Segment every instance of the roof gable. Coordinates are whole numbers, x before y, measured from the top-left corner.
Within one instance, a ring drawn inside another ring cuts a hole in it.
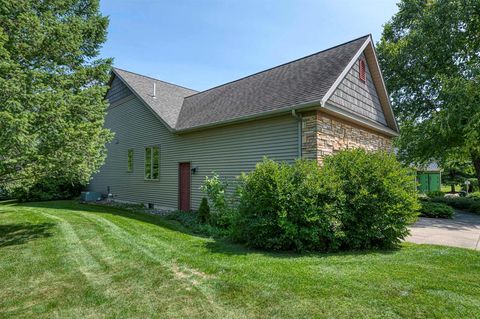
[[[328,103],[331,103],[341,108],[355,113],[371,120],[387,126],[387,124],[383,110],[377,92],[376,86],[372,78],[368,62],[365,62],[365,55],[362,53],[359,58],[357,58],[355,62],[328,100]],[[365,82],[360,77],[360,64],[362,60],[365,64]]]
[[[322,99],[321,104],[323,107],[327,107],[326,103],[332,96],[353,66],[361,55],[364,55],[367,63],[369,72],[382,108],[387,126],[393,133],[398,134],[398,126],[393,111],[380,67],[371,36],[368,36],[368,38],[332,86]]]
[[[189,95],[197,93],[197,91],[148,77],[144,76],[117,68],[113,68],[112,72],[121,79],[130,90],[143,102],[166,124],[169,129],[174,129],[184,98]],[[154,86],[155,82],[155,97],[153,93]]]
[[[121,101],[125,98],[133,94],[132,92],[126,85],[123,81],[116,76],[112,76],[109,83],[109,87],[110,87],[106,95],[106,99],[107,99],[110,105],[114,104]]]
[[[200,92],[134,73],[116,68],[111,70],[170,130],[179,132],[186,131],[283,112],[299,109],[323,107],[327,112],[332,112],[390,135],[396,135],[398,130],[373,45],[372,36],[368,35],[334,47],[288,63]],[[346,103],[342,108],[337,104],[333,103],[339,90],[345,89],[347,79],[361,55],[365,57],[368,68],[368,79],[371,83],[374,97],[373,108],[378,111],[379,106],[383,111],[377,114],[377,118],[369,118],[368,114],[355,113],[355,105]],[[156,96],[153,96],[154,83],[156,87]]]

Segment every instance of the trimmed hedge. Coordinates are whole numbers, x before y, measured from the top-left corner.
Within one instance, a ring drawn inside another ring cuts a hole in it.
[[[480,200],[474,198],[468,197],[435,197],[431,199],[432,202],[441,203],[448,205],[456,209],[462,210],[473,213],[480,214]]]
[[[445,218],[449,219],[453,218],[454,212],[453,208],[445,204],[427,201],[421,201],[420,216],[432,218]]]
[[[436,197],[443,197],[446,195],[441,191],[430,191],[432,192],[427,192],[426,195],[431,198]]]
[[[298,160],[293,166],[264,159],[252,172],[241,177],[239,211],[233,230],[234,238],[254,247],[281,250],[307,250],[328,251],[354,249],[387,248],[397,245],[408,233],[407,226],[416,220],[418,206],[414,181],[409,172],[391,155],[383,152],[371,153],[359,149],[340,152],[325,159],[323,166],[319,167],[315,161]]]

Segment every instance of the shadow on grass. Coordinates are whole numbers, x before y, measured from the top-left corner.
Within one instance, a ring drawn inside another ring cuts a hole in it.
[[[24,223],[17,223],[15,224],[6,224],[0,225],[0,248],[3,247],[23,244],[36,239],[48,237],[52,236],[50,229],[56,224],[50,223],[42,223],[38,224]]]
[[[288,258],[311,257],[324,258],[337,256],[360,256],[372,254],[382,254],[382,255],[395,253],[400,248],[395,248],[387,250],[362,250],[335,252],[306,252],[284,251],[268,251],[250,248],[240,244],[234,243],[229,240],[222,238],[216,238],[194,230],[185,226],[178,221],[167,217],[117,207],[92,204],[83,204],[76,201],[52,201],[50,202],[38,202],[16,203],[13,206],[28,207],[33,207],[64,210],[76,212],[90,212],[100,214],[107,214],[124,217],[151,224],[188,235],[211,239],[203,244],[210,252],[226,255],[248,255],[252,254],[261,255],[278,258]]]
[[[212,253],[217,253],[225,255],[245,255],[254,254],[267,256],[277,258],[292,258],[309,257],[322,258],[348,256],[364,256],[377,254],[378,255],[390,255],[400,250],[400,247],[390,249],[350,250],[346,251],[324,252],[308,252],[286,251],[269,251],[258,249],[250,248],[240,244],[236,244],[223,239],[219,239],[205,243],[205,247],[209,249]]]

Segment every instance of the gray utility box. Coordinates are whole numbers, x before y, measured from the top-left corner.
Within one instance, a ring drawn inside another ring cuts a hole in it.
[[[101,193],[97,192],[81,192],[81,200],[86,202],[90,202],[94,201],[101,200],[102,196]]]

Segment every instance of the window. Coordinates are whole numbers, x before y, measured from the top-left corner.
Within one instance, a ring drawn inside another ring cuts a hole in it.
[[[365,83],[366,81],[366,67],[365,62],[362,58],[359,62],[359,79],[363,82]]]
[[[133,149],[129,149],[127,152],[127,171],[129,172],[133,172],[133,161],[134,153]]]
[[[150,180],[158,180],[159,178],[159,162],[160,158],[159,147],[157,146],[153,146],[151,147],[146,147],[145,150],[145,179]]]

